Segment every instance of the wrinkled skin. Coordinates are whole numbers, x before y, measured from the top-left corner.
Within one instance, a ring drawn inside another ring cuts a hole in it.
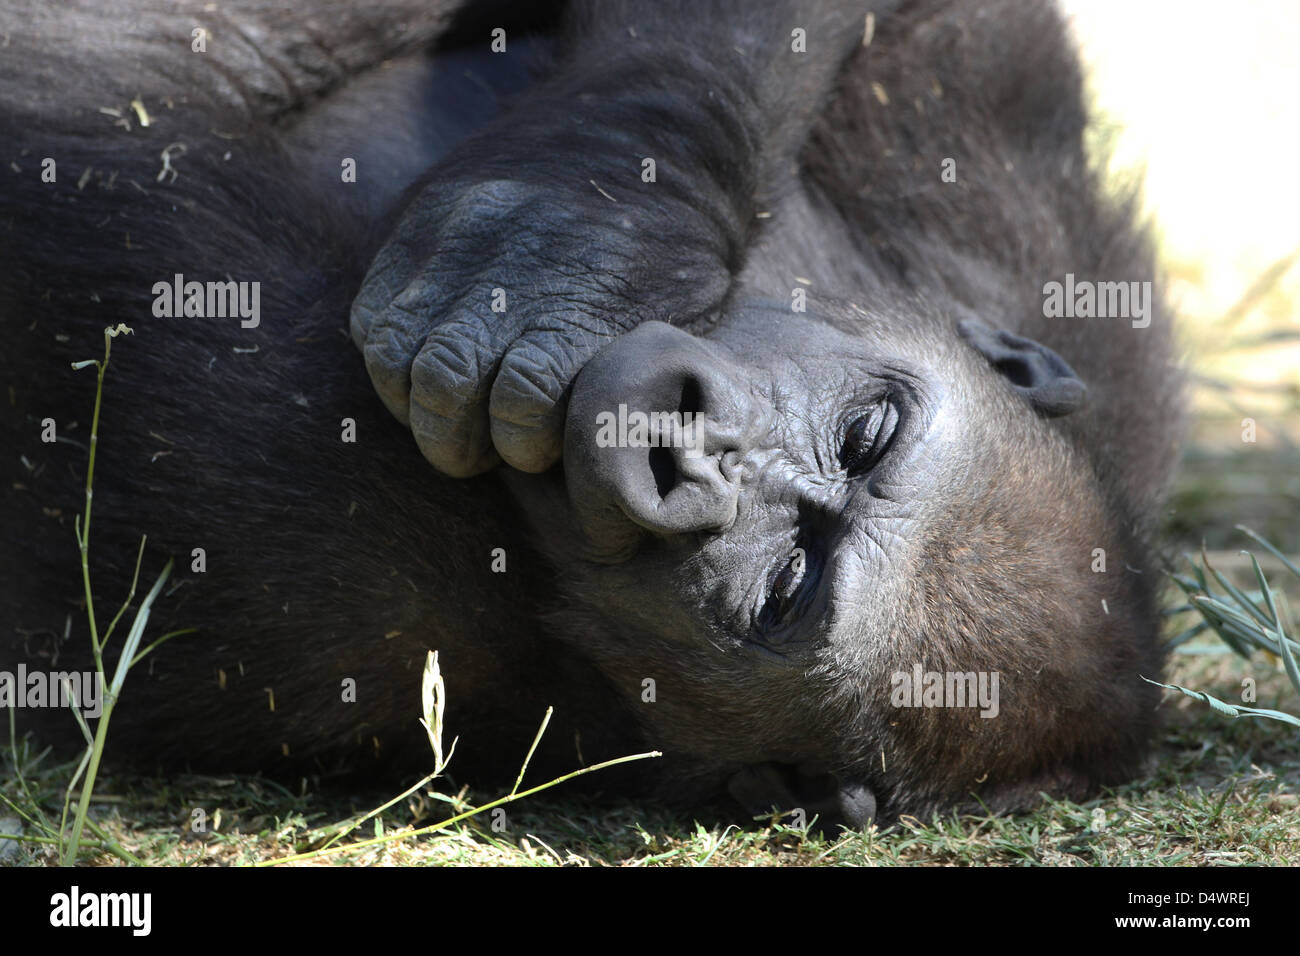
[[[588,642],[603,669],[631,683],[654,677],[662,702],[646,711],[647,735],[683,758],[708,739],[725,739],[730,792],[757,812],[770,805],[813,807],[822,818],[859,823],[884,790],[874,773],[850,772],[864,740],[885,740],[896,773],[935,777],[929,758],[892,739],[899,713],[889,706],[890,676],[920,660],[1001,674],[1001,720],[1044,721],[1039,695],[1059,682],[1062,699],[1072,675],[1042,671],[1037,655],[993,632],[989,647],[928,647],[928,623],[911,620],[925,602],[926,573],[898,573],[935,563],[932,552],[963,540],[977,554],[995,555],[1032,598],[1071,558],[1039,539],[1040,529],[999,512],[1000,477],[1011,469],[1002,428],[1009,421],[1041,443],[1036,476],[1021,479],[1017,494],[1067,494],[1084,525],[1106,525],[1098,496],[1076,477],[1080,466],[1032,408],[1045,394],[1054,415],[1063,414],[1062,390],[1082,404],[1083,388],[1060,358],[1023,338],[1015,352],[1000,338],[986,362],[957,335],[945,342],[930,332],[901,333],[891,316],[869,316],[844,308],[831,321],[746,302],[702,339],[654,322],[645,324],[603,349],[579,374],[568,407],[565,455],[569,510],[583,530],[580,544],[548,525],[540,540],[562,540],[594,563],[574,591],[605,596],[596,624],[586,634],[618,633],[617,642]],[[655,466],[644,448],[600,448],[593,423],[600,412],[626,402],[629,409],[668,408],[684,393],[702,419],[701,456],[668,448],[671,464]],[[1017,778],[1032,771],[1022,753],[965,755],[976,768]],[[706,753],[700,774],[717,773],[717,754]],[[956,717],[925,714],[936,731]],[[529,512],[546,515],[559,510],[539,500]],[[1118,669],[1098,686],[1124,687]],[[1066,655],[1072,634],[1049,638]],[[860,737],[843,733],[853,725],[875,725]],[[1010,602],[1001,610],[1013,618],[1020,608]],[[1037,568],[1025,555],[1050,559]],[[1014,365],[1018,385],[1003,376]]]
[[[1080,78],[1058,17],[1040,3],[880,2],[869,48],[857,4],[764,5],[575,3],[558,31],[505,23],[517,61],[483,50],[489,24],[432,3],[326,4],[307,33],[330,54],[317,59],[292,16],[248,0],[225,11],[260,47],[214,42],[208,60],[173,61],[179,29],[168,5],[136,1],[85,9],[2,10],[13,55],[0,63],[0,141],[19,170],[0,205],[0,312],[12,347],[0,360],[11,398],[0,423],[18,456],[0,504],[26,549],[0,548],[4,600],[0,668],[77,661],[81,592],[68,547],[84,463],[86,393],[66,365],[98,353],[103,325],[127,320],[137,335],[114,348],[95,476],[96,605],[113,608],[130,580],[140,531],[150,532],[142,581],[177,555],[179,589],[153,609],[156,627],[198,627],[199,636],[171,641],[129,685],[113,735],[141,763],[292,774],[416,767],[428,758],[415,707],[425,649],[438,648],[449,691],[447,726],[460,737],[452,772],[479,783],[511,776],[545,706],[557,713],[532,765],[538,775],[653,747],[664,758],[604,772],[590,784],[697,806],[722,799],[749,813],[794,809],[852,826],[950,807],[1023,808],[1044,791],[1078,798],[1135,770],[1151,731],[1160,658],[1152,528],[1178,439],[1180,395],[1159,295],[1150,325],[1045,317],[1042,285],[1069,272],[1102,281],[1150,278],[1152,253],[1127,204],[1103,201],[1083,156]],[[153,318],[150,286],[175,274],[262,281],[262,323]],[[1000,675],[997,716],[959,707],[894,707],[893,676],[916,668]],[[695,415],[690,448],[607,447],[599,421],[618,410]],[[159,114],[149,127],[84,132],[96,104],[140,97]],[[77,740],[65,713],[18,715],[47,740]],[[155,181],[158,153],[177,140],[188,144],[174,182]],[[69,85],[73,62],[106,78],[93,98]],[[39,184],[31,156],[59,156],[59,183]],[[807,28],[808,54],[788,56],[791,23]],[[358,183],[338,184],[339,156],[358,158]],[[409,54],[441,36],[448,47],[431,61]],[[957,182],[939,179],[941,160],[957,157]],[[39,441],[48,416],[67,440]],[[356,443],[339,441],[341,419],[356,423]],[[340,701],[340,680],[356,682],[356,703]]]
[[[845,3],[810,4],[802,20],[780,3],[760,8],[725,0],[710,4],[574,3],[569,16],[579,24],[556,55],[577,67],[553,71],[526,97],[426,175],[373,263],[352,308],[351,329],[378,392],[391,412],[410,426],[423,453],[440,471],[453,476],[476,475],[502,461],[517,469],[538,473],[560,461],[564,394],[579,369],[610,339],[646,320],[686,322],[719,308],[739,270],[758,210],[788,165],[846,53],[861,35],[861,14]],[[811,24],[818,57],[772,56],[773,41],[794,22]],[[536,162],[536,156],[572,156],[582,175],[556,175],[554,162]],[[657,157],[664,167],[647,183],[641,157]],[[700,60],[723,43],[724,64]],[[500,306],[484,311],[497,289],[504,293]],[[556,122],[576,106],[580,115]]]

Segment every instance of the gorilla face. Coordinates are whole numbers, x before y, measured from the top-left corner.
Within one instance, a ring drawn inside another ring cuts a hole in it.
[[[1068,584],[1071,600],[1093,586],[1041,536],[1037,518],[1024,515],[1023,495],[1058,502],[1064,514],[1106,524],[1095,493],[1079,476],[1086,472],[1045,418],[1081,403],[1084,389],[1065,363],[1038,344],[967,322],[958,333],[937,318],[903,323],[886,309],[871,315],[853,305],[816,317],[749,301],[701,336],[650,321],[606,346],[578,374],[567,409],[563,477],[568,499],[526,509],[549,516],[542,529],[581,611],[570,613],[571,635],[628,694],[642,694],[641,720],[650,743],[689,756],[686,774],[707,788],[730,776],[732,791],[756,808],[814,804],[828,818],[851,818],[913,769],[937,776],[917,741],[934,733],[984,771],[1008,759],[986,747],[992,721],[949,712],[902,713],[890,706],[890,676],[914,668],[1000,672],[1005,720],[1025,718],[1015,674],[1054,679],[1005,636],[1022,611],[1009,593],[1001,604],[978,592],[961,601],[969,585],[1009,574],[1032,590]],[[933,588],[954,568],[967,572],[939,602]],[[519,479],[514,486],[527,497],[537,487]],[[1096,662],[1079,654],[1080,670]]]
[[[708,609],[707,632],[725,644],[781,659],[800,659],[872,604],[888,603],[863,592],[926,521],[923,503],[961,455],[961,431],[953,427],[950,389],[926,368],[924,345],[844,333],[829,322],[759,305],[745,307],[703,339],[659,323],[647,323],[607,347],[578,375],[566,420],[565,475],[573,513],[589,540],[601,544],[595,559],[619,564],[634,579],[645,580],[647,553],[670,555],[681,565],[674,584],[689,604]],[[650,420],[649,446],[601,447],[598,424],[621,406]],[[672,448],[656,425],[670,419],[664,413],[678,413],[695,428]],[[772,341],[789,343],[774,351]]]

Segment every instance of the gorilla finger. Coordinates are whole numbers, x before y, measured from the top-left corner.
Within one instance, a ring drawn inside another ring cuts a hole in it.
[[[426,458],[445,474],[460,477],[476,474],[493,466],[499,460],[492,446],[488,407],[492,379],[504,348],[478,320],[472,316],[448,322],[430,333],[411,366],[410,383],[410,423],[418,444]]]
[[[393,416],[404,425],[409,425],[409,405],[411,356],[415,350],[414,345],[404,336],[395,331],[390,334],[372,336],[362,349],[366,368],[376,392]]]
[[[580,370],[615,335],[575,330],[571,333],[533,333],[513,345],[507,353],[496,376],[491,393],[489,411],[492,441],[502,459],[511,466],[525,472],[543,472],[560,460],[564,441],[565,403],[568,390]]]
[[[489,470],[501,462],[492,444],[486,420],[475,416],[455,418],[444,416],[413,403],[411,407],[410,427],[422,454],[437,470],[450,477],[467,478]]]
[[[360,336],[367,369],[375,389],[390,411],[404,424],[409,424],[409,410],[412,366],[435,320],[446,308],[433,284],[423,280],[415,280],[377,311],[370,309],[370,301],[359,296],[353,306],[352,319],[354,341]]]
[[[389,242],[379,252],[368,270],[353,304],[350,316],[350,331],[354,344],[360,349],[365,347],[377,323],[381,325],[394,317],[385,316],[393,302],[408,288],[411,278],[421,271],[411,249],[405,243]]]

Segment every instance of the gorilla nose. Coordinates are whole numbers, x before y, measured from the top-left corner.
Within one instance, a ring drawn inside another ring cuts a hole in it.
[[[576,379],[567,412],[564,465],[570,499],[589,537],[596,541],[612,522],[625,526],[627,520],[660,535],[723,530],[735,521],[746,457],[769,444],[773,421],[769,405],[752,394],[743,370],[718,346],[660,322],[647,322],[610,343],[587,363]]]

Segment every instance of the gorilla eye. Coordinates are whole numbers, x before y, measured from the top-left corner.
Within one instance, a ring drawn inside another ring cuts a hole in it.
[[[854,420],[847,428],[840,452],[840,463],[851,478],[869,470],[877,464],[889,447],[898,425],[899,416],[895,403],[883,400],[867,413]]]

